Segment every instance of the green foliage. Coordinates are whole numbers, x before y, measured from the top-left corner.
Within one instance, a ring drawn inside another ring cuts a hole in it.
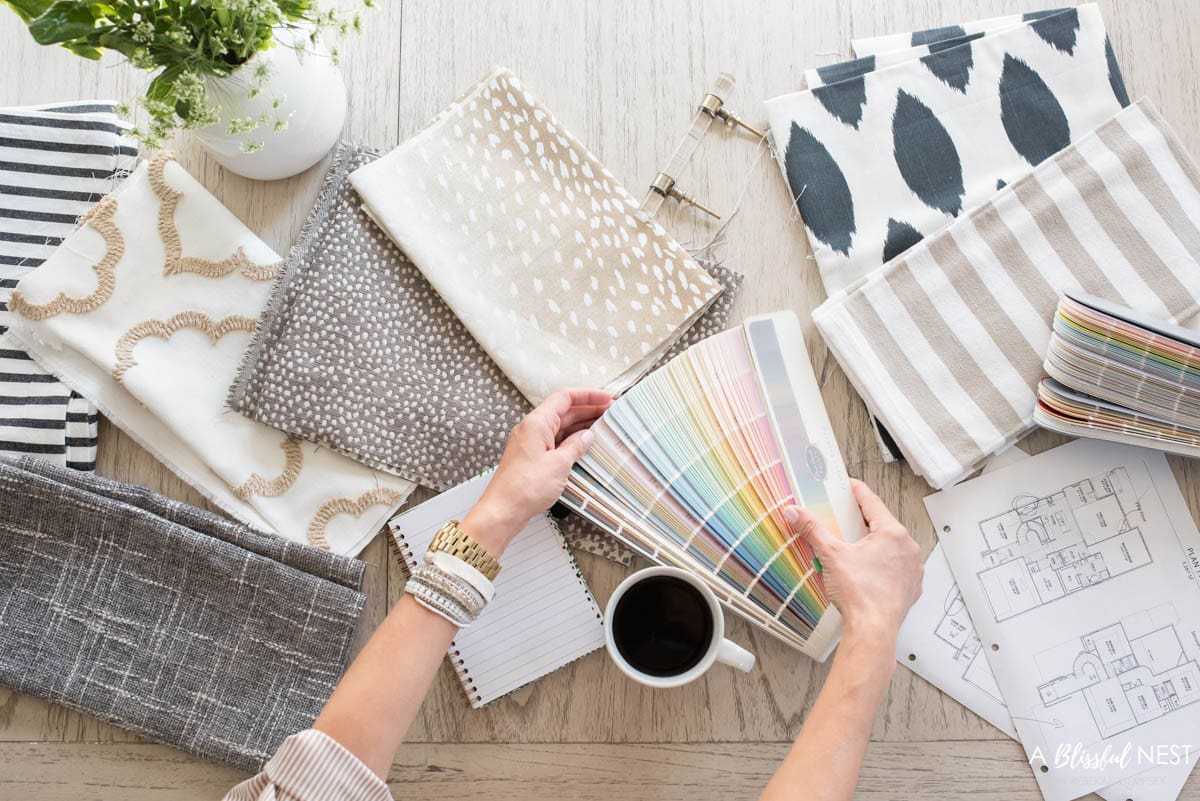
[[[51,6],[51,0],[7,0],[8,3],[25,22],[29,22],[43,13]]]
[[[219,118],[219,110],[209,98],[207,81],[228,77],[258,53],[272,46],[277,27],[311,27],[310,39],[314,44],[322,31],[331,30],[341,34],[361,29],[359,14],[320,8],[315,0],[15,0],[2,0],[27,23],[32,38],[42,45],[59,45],[84,58],[99,59],[104,51],[116,51],[136,67],[155,72],[141,101],[151,122],[136,134],[154,147],[180,129],[193,130],[210,125]],[[266,124],[278,130],[283,123],[263,115],[258,119],[242,118],[231,123],[231,133],[243,133]],[[250,83],[250,97],[260,93],[269,75],[257,70]],[[371,7],[374,0],[363,0],[364,7]]]

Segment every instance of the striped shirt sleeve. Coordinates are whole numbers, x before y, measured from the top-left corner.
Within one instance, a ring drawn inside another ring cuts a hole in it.
[[[313,728],[293,735],[283,742],[276,754],[264,766],[261,772],[232,788],[223,801],[392,801],[392,797],[385,783],[354,755],[329,736]]]

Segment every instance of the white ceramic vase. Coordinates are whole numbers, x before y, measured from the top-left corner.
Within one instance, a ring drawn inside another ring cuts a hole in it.
[[[227,78],[211,82],[207,88],[210,98],[222,111],[218,122],[197,132],[197,138],[208,153],[224,167],[244,177],[260,180],[276,180],[296,175],[314,165],[333,147],[339,136],[346,117],[347,95],[342,75],[325,45],[309,43],[307,29],[280,29],[275,32],[276,44],[256,56]],[[256,120],[264,113],[269,121],[246,133],[229,134],[230,120],[248,117]],[[267,75],[254,97],[248,96],[262,64],[267,66]],[[274,120],[287,122],[282,130],[274,130]],[[261,143],[261,147],[252,151],[246,150],[251,143]]]

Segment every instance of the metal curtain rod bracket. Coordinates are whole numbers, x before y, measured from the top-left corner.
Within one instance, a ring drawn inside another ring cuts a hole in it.
[[[741,128],[761,139],[766,139],[766,134],[745,122],[725,107],[726,99],[731,96],[736,81],[729,73],[721,73],[711,90],[702,97],[688,130],[672,154],[666,166],[658,171],[638,209],[638,217],[645,221],[653,220],[668,197],[720,220],[720,215],[679,188],[675,182],[714,121],[720,120],[728,128]]]

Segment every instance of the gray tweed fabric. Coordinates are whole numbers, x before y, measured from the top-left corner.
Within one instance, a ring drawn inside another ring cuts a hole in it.
[[[309,726],[330,695],[345,666],[363,607],[363,563],[262,533],[141,488],[23,457],[0,460],[0,649],[0,684],[97,716],[140,735],[247,770],[256,771],[286,737]]]
[[[347,175],[379,157],[377,151],[345,144],[339,146],[321,194],[292,252],[229,396],[231,408],[253,419],[339,451],[373,466],[435,489],[454,487],[497,463],[509,431],[530,408],[525,398],[495,365],[417,269],[366,213]],[[719,266],[707,268],[727,288],[668,354],[668,358],[695,341],[724,329],[742,277]],[[571,545],[627,564],[631,553],[604,533],[580,520],[563,525]]]

